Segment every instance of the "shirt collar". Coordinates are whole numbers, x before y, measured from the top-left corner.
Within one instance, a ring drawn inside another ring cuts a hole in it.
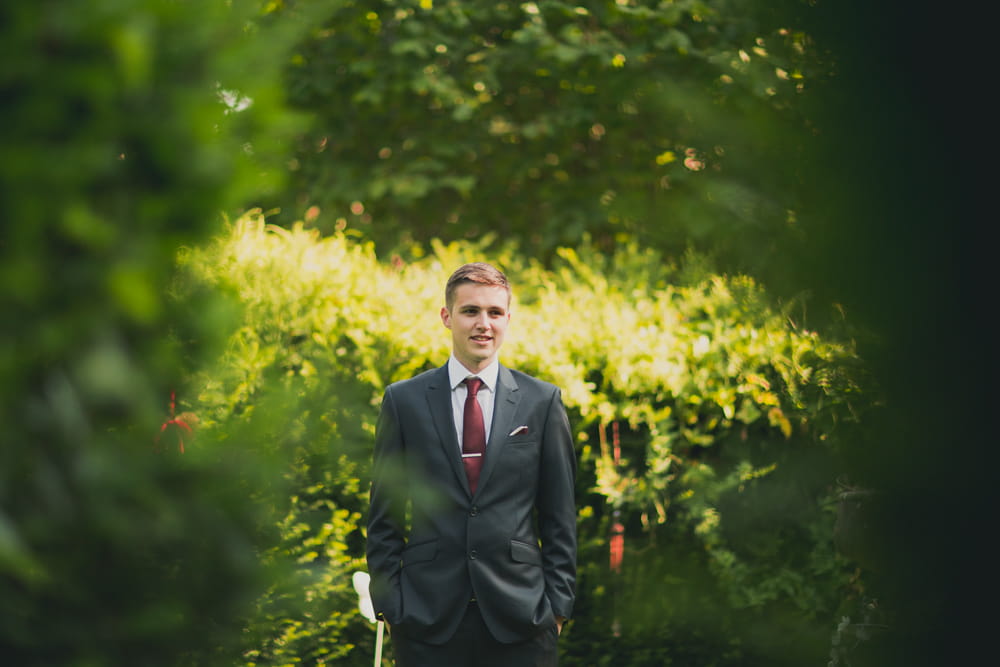
[[[452,391],[468,377],[473,375],[481,379],[486,387],[491,392],[495,390],[497,382],[499,370],[499,362],[496,357],[486,368],[477,373],[473,374],[458,361],[456,357],[452,354],[449,359],[448,366],[449,380]]]

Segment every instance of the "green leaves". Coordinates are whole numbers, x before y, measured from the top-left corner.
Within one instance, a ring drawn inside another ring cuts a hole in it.
[[[817,605],[832,605],[845,572],[829,545],[833,533],[823,504],[836,473],[824,464],[803,475],[805,461],[833,459],[832,427],[853,420],[868,407],[851,346],[795,327],[758,283],[747,277],[718,275],[706,260],[692,253],[675,265],[633,244],[606,256],[585,245],[560,250],[551,270],[511,249],[495,259],[515,284],[512,322],[502,355],[504,363],[560,385],[580,446],[581,536],[601,545],[609,511],[617,511],[627,526],[626,564],[662,534],[703,556],[700,566],[719,580],[720,592],[736,610],[809,599],[806,615],[824,613]],[[225,357],[204,372],[200,412],[215,416],[205,429],[220,435],[237,429],[266,430],[280,424],[273,447],[292,463],[294,485],[311,490],[295,495],[282,522],[284,557],[296,559],[296,577],[305,577],[306,599],[280,613],[296,630],[291,642],[333,657],[338,633],[361,632],[361,616],[320,625],[314,605],[337,605],[339,591],[313,576],[315,567],[342,574],[356,565],[362,543],[350,526],[363,513],[371,437],[379,398],[386,385],[445,362],[449,338],[438,317],[447,275],[462,262],[482,258],[483,250],[474,244],[435,244],[430,255],[415,247],[419,260],[380,262],[370,245],[359,244],[344,233],[323,236],[298,224],[290,229],[269,226],[256,210],[236,221],[228,235],[187,258],[189,271],[236,294],[246,310]],[[821,579],[802,572],[802,559],[813,553],[829,567]],[[587,569],[598,567],[591,554],[583,555]],[[773,527],[763,518],[772,511]]]
[[[782,175],[794,164],[790,147],[802,139],[794,101],[812,55],[810,42],[764,10],[755,15],[743,3],[715,0],[708,2],[500,2],[376,2],[330,4],[324,23],[300,43],[295,63],[288,68],[288,85],[295,103],[314,116],[313,126],[300,138],[291,190],[281,200],[277,222],[290,225],[313,205],[323,212],[316,225],[329,233],[341,217],[376,243],[382,254],[405,253],[410,241],[469,239],[489,233],[526,239],[525,250],[547,261],[559,247],[576,246],[585,232],[605,250],[631,238],[674,254],[693,240],[741,265],[766,261],[787,232],[787,211],[796,208]],[[363,202],[367,215],[356,219],[347,213],[354,202]],[[392,158],[374,158],[387,148]],[[764,161],[782,168],[760,169]],[[669,153],[677,160],[656,161]]]
[[[201,292],[183,304],[166,300],[179,245],[200,243],[217,227],[218,211],[274,185],[272,142],[253,131],[265,127],[272,138],[293,125],[277,95],[277,68],[248,42],[246,26],[258,3],[108,0],[97,4],[57,1],[0,8],[0,194],[5,222],[0,249],[0,419],[4,425],[0,464],[0,652],[10,664],[209,665],[240,641],[238,630],[221,622],[245,614],[248,599],[262,588],[261,570],[254,558],[255,507],[233,490],[242,475],[255,475],[254,455],[220,465],[230,442],[205,452],[155,451],[155,437],[174,389],[188,401],[183,376],[219,338],[208,314],[217,301]],[[230,115],[215,93],[222,82],[254,100],[250,107]],[[278,47],[282,43],[277,33],[261,29]]]

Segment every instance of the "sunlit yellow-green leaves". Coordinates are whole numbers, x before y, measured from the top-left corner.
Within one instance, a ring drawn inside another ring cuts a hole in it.
[[[378,399],[387,384],[445,363],[450,337],[438,317],[449,272],[465,261],[488,259],[505,269],[514,286],[511,324],[501,356],[502,362],[560,385],[580,445],[581,477],[593,477],[592,487],[581,490],[602,500],[589,511],[581,511],[581,533],[603,529],[603,506],[637,518],[649,532],[659,525],[675,535],[688,534],[709,556],[707,562],[743,602],[767,599],[782,574],[781,564],[762,561],[730,541],[733,503],[781,488],[791,452],[821,445],[833,417],[845,418],[852,382],[841,366],[855,360],[850,347],[797,327],[753,279],[712,273],[704,259],[692,255],[675,264],[628,244],[608,257],[584,247],[560,250],[560,259],[549,269],[511,250],[485,256],[479,244],[441,243],[411,252],[412,261],[377,257],[372,246],[341,232],[324,236],[300,224],[289,229],[270,226],[258,210],[241,217],[212,247],[185,258],[191,272],[239,296],[245,324],[233,333],[228,357],[206,374],[200,399],[213,428],[224,430],[241,421],[279,386],[298,413],[287,415],[283,440],[297,443],[304,461],[321,457],[299,471],[315,483],[323,453],[343,451],[345,438],[356,458],[339,459],[340,481],[320,480],[318,488],[341,499],[338,505],[323,506],[324,525],[298,523],[304,505],[296,500],[285,537],[303,568],[317,562],[344,573],[352,556],[341,548],[364,503],[364,484]],[[281,640],[297,644],[316,641],[317,628],[298,627],[296,636]],[[337,596],[310,586],[311,595],[330,601]],[[347,507],[353,512],[333,521],[333,513]]]

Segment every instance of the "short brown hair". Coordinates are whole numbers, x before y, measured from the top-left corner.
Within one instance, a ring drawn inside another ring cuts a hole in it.
[[[445,295],[446,299],[446,308],[450,311],[454,303],[456,291],[460,284],[472,283],[481,285],[502,287],[506,289],[510,301],[512,289],[505,275],[500,271],[491,265],[483,262],[467,263],[458,268],[450,277],[446,285]]]

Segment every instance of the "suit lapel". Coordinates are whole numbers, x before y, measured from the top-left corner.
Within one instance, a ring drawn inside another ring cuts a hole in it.
[[[439,443],[444,448],[445,457],[449,462],[461,486],[469,493],[468,479],[461,458],[461,448],[458,442],[455,425],[453,421],[451,389],[449,382],[447,364],[436,372],[428,385],[427,392],[428,408],[439,437]]]
[[[503,366],[499,366],[497,392],[494,401],[494,412],[489,440],[487,445],[483,468],[481,472],[477,492],[486,486],[497,461],[507,441],[507,435],[512,429],[520,397],[517,384],[509,370]]]

